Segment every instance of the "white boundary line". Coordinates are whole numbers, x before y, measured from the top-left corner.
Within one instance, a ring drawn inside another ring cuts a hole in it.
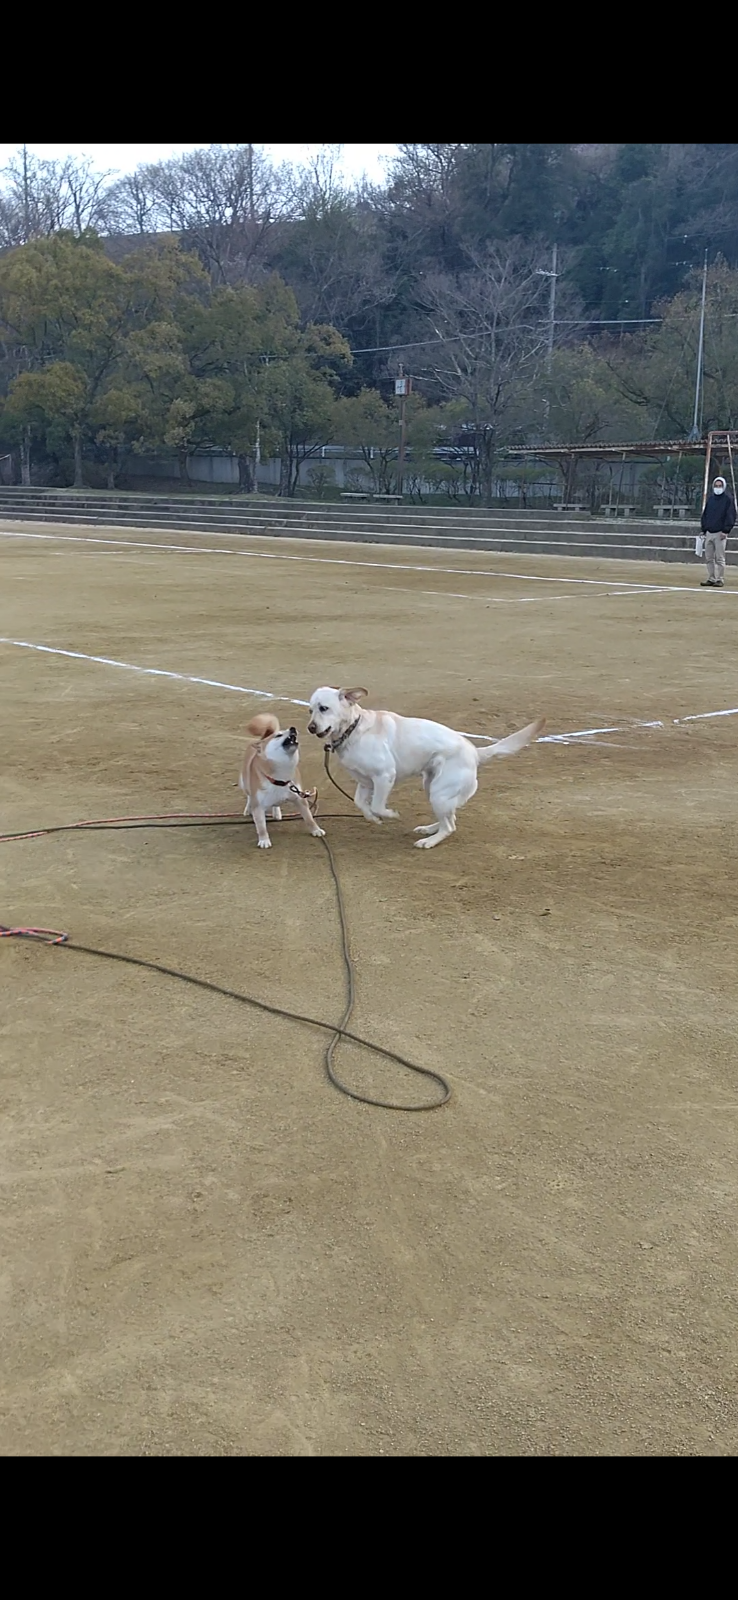
[[[260,689],[233,685],[214,680],[182,674],[177,672],[125,663],[112,658],[106,658],[11,638],[0,637],[0,644],[106,665],[143,674],[212,687],[265,699],[307,707],[309,702],[276,695]]]
[[[695,585],[672,585],[641,583],[610,578],[585,578],[500,571],[493,569],[471,569],[399,562],[388,563],[372,560],[298,555],[284,552],[260,552],[242,549],[234,550],[213,546],[180,545],[161,542],[103,538],[87,535],[51,534],[0,529],[0,538],[32,539],[61,543],[65,542],[140,549],[161,550],[183,553],[223,555],[255,560],[260,559],[307,564],[325,564],[379,569],[464,575],[474,577],[500,578],[525,583],[555,583],[602,588],[605,583],[614,581],[624,593],[695,592]],[[218,533],[217,538],[227,537],[243,541],[247,537],[267,539],[269,535],[243,535]],[[723,595],[738,594],[738,590],[725,589]],[[583,559],[574,557],[552,559]],[[208,536],[198,532],[198,537]]]
[[[602,733],[626,733],[641,729],[665,729],[670,726],[676,726],[703,720],[709,720],[720,717],[738,716],[738,707],[697,714],[665,720],[654,720],[650,721],[634,720],[627,724],[596,729],[590,729],[577,732],[541,736],[536,742],[545,743],[568,743]]]
[[[560,595],[543,595],[508,597],[500,597],[488,595],[475,595],[445,591],[420,591],[404,589],[394,585],[384,587],[384,592],[390,592],[396,595],[408,593],[445,599],[452,598],[474,601],[486,604],[545,603],[561,600],[569,600],[587,597],[568,594]],[[632,597],[632,591],[620,589],[610,590],[603,588],[598,595],[591,598],[624,597]],[[668,592],[656,588],[647,592],[659,593]]]
[[[307,707],[311,702],[276,694],[260,689],[229,684],[216,680],[122,662],[117,660],[0,636],[0,645],[4,645],[109,666],[128,671],[216,688],[282,703]],[[637,729],[659,729],[698,721],[738,715],[738,707],[664,720],[635,720],[626,724],[597,727],[558,734],[541,735],[536,742],[566,744],[604,734],[631,732]],[[466,738],[498,742],[493,736],[466,732],[459,729]]]

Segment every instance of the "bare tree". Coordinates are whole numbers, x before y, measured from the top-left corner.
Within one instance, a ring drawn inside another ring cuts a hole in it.
[[[308,204],[303,190],[300,217],[284,228],[278,246],[270,252],[273,265],[284,274],[294,291],[302,314],[307,322],[331,323],[345,331],[351,325],[367,325],[392,300],[396,292],[397,272],[387,268],[382,243],[371,208],[339,191],[330,198],[317,196]]]
[[[161,163],[143,166],[114,189],[117,222],[125,231],[178,233],[199,255],[215,284],[231,284],[252,278],[260,262],[265,241],[280,219],[293,210],[292,186],[287,170],[275,168],[254,145],[207,147]]]
[[[33,239],[47,236],[62,229],[68,229],[78,235],[87,229],[105,227],[109,173],[96,173],[89,158],[68,158],[62,162],[39,160],[23,147],[2,172],[3,186],[0,195],[0,247],[19,245]]]
[[[395,197],[430,206],[450,203],[460,153],[467,147],[462,144],[401,144],[397,147],[400,153],[390,167],[390,179]]]
[[[515,421],[520,421],[521,402],[530,392],[550,345],[550,327],[547,315],[549,288],[543,271],[548,265],[545,252],[515,241],[468,252],[468,270],[457,276],[431,275],[422,284],[428,319],[440,344],[428,363],[442,396],[464,402],[467,413],[467,430],[475,489],[491,501],[495,451]]]
[[[292,179],[293,187],[293,205],[296,216],[312,217],[330,213],[335,204],[349,199],[351,191],[342,178],[339,166],[342,144],[327,144],[320,146],[310,154],[309,158],[304,164],[293,169]]]
[[[64,220],[60,225],[69,228],[78,236],[88,228],[101,229],[105,224],[107,190],[110,172],[97,173],[93,170],[92,163],[86,158],[79,160],[69,158],[61,164],[60,179],[64,200]]]
[[[105,196],[105,232],[109,234],[121,233],[147,235],[159,231],[160,216],[157,198],[144,176],[145,169],[138,168],[110,185]]]

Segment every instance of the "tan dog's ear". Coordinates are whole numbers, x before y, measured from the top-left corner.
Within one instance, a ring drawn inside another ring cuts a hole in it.
[[[342,689],[339,691],[344,699],[353,704],[368,694],[368,689],[360,687],[354,687],[356,688]]]

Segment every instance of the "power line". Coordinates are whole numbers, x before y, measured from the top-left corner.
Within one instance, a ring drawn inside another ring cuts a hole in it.
[[[460,338],[482,338],[486,336],[486,330],[482,330],[475,334],[453,335],[420,341],[411,341],[383,346],[351,348],[351,354],[384,353],[458,342]],[[554,319],[554,326],[593,327],[654,325],[663,322],[664,318],[592,319]],[[531,330],[550,327],[550,322],[528,325]],[[503,328],[494,330],[500,332],[511,331]],[[519,328],[521,324],[510,325]]]

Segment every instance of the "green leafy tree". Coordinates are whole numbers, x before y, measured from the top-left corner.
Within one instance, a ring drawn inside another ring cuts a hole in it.
[[[646,336],[628,338],[609,356],[609,365],[632,412],[637,415],[640,437],[687,439],[693,424],[698,354],[702,273],[693,272],[688,288],[658,307],[664,321]],[[709,269],[706,301],[703,386],[698,403],[698,427],[700,432],[738,427],[738,271],[721,260]]]
[[[356,396],[341,398],[337,404],[336,425],[341,443],[360,451],[368,475],[376,492],[392,493],[399,443],[399,415],[397,406],[388,405],[376,389],[363,388]]]
[[[171,320],[174,303],[197,278],[199,269],[176,249],[136,256],[120,267],[108,259],[97,236],[87,233],[77,237],[63,231],[51,237],[34,241],[0,259],[0,327],[4,348],[4,375],[8,396],[7,413],[12,425],[23,427],[25,441],[42,430],[47,441],[66,439],[73,450],[75,487],[83,487],[83,453],[100,429],[98,419],[109,391],[117,386],[129,360],[131,341],[148,329]],[[19,423],[22,410],[34,419],[32,423]]]
[[[278,438],[281,464],[280,495],[293,496],[297,488],[302,463],[315,455],[336,437],[339,419],[336,395],[341,375],[351,364],[350,348],[334,328],[310,324],[304,332],[294,327],[285,357],[270,363],[266,370],[265,397],[270,423]]]

